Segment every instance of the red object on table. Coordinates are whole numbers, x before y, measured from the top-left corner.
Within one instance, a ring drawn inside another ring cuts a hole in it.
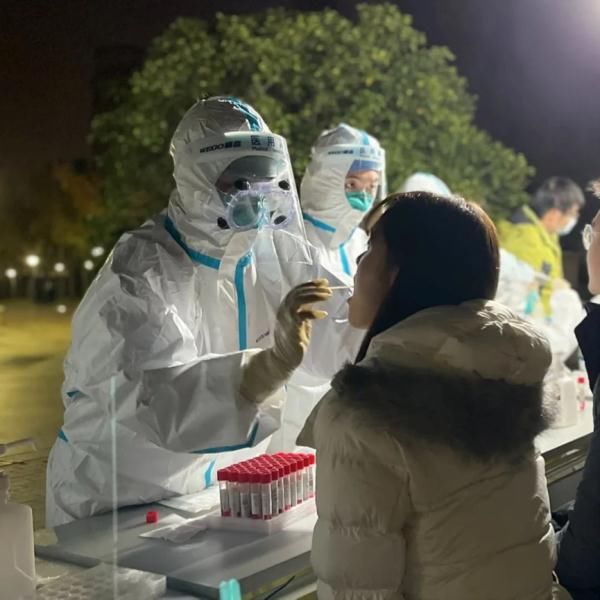
[[[146,523],[149,524],[157,523],[159,520],[159,515],[158,511],[148,511],[146,515]]]

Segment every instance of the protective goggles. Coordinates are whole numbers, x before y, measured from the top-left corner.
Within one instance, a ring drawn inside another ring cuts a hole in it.
[[[294,196],[288,183],[282,180],[278,183],[268,182],[257,182],[247,183],[248,187],[226,195],[226,220],[229,228],[239,231],[245,231],[256,228],[282,229],[287,227],[293,219],[294,213]]]

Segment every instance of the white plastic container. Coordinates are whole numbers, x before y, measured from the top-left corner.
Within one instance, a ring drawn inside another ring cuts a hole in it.
[[[9,477],[4,473],[0,471],[0,600],[19,600],[31,596],[35,593],[36,583],[34,547],[33,517],[31,508],[25,505],[9,502]],[[20,443],[0,445],[0,455],[14,445],[20,445]]]
[[[585,410],[585,404],[587,396],[588,390],[587,379],[585,375],[578,373],[580,374],[575,374],[575,378],[577,386],[579,409],[581,411]]]
[[[577,384],[572,375],[569,374],[562,377],[558,380],[559,400],[559,408],[557,416],[553,426],[559,428],[571,427],[577,424],[578,420],[579,406],[579,402]]]
[[[64,576],[41,587],[31,599],[40,600],[114,600],[118,597],[114,593],[116,588],[119,600],[152,600],[163,597],[166,592],[166,576],[113,566],[108,564],[101,564],[95,567],[70,575]]]

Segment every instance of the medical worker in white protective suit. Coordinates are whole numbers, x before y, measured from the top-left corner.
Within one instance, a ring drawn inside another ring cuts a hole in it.
[[[539,291],[541,287],[549,281],[547,276],[532,269],[530,265],[516,258],[513,254],[501,248],[499,281],[496,300],[508,306],[518,314],[534,323],[548,339],[554,356],[559,362],[566,361],[578,346],[574,331],[576,327],[586,315],[578,294],[565,283],[561,285],[556,282],[550,299],[551,315],[546,316]]]
[[[385,197],[386,190],[385,177],[385,154],[378,141],[367,133],[345,124],[341,124],[333,129],[324,131],[315,142],[310,162],[302,180],[300,195],[307,236],[316,249],[320,261],[329,270],[342,278],[350,285],[356,269],[356,260],[367,248],[367,236],[360,223],[371,206]]]
[[[198,102],[184,116],[173,137],[171,147],[176,187],[169,200],[168,209],[121,237],[74,315],[72,344],[65,361],[64,424],[49,458],[47,485],[47,523],[53,526],[113,508],[112,461],[116,449],[117,506],[125,506],[152,502],[172,496],[196,492],[213,482],[217,469],[263,451],[277,429],[285,431],[289,446],[318,398],[322,388],[343,363],[354,358],[361,335],[346,324],[346,299],[327,290],[300,290],[300,302],[330,298],[323,306],[330,316],[314,326],[310,349],[303,360],[300,374],[282,391],[248,401],[240,393],[244,368],[257,349],[274,347],[272,364],[263,365],[266,372],[288,369],[305,354],[287,350],[277,327],[297,327],[295,319],[276,310],[291,288],[325,274],[333,286],[337,282],[314,263],[307,243],[285,139],[272,133],[254,109],[234,98],[221,97]]]

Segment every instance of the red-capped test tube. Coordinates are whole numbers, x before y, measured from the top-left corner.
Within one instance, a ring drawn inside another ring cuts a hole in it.
[[[279,464],[278,462],[274,462],[274,467],[277,471],[277,505],[279,514],[284,513],[286,509],[285,494],[285,487],[284,483],[285,479],[285,471],[283,465]]]
[[[303,500],[306,501],[310,498],[309,479],[310,463],[310,459],[308,454],[301,455],[303,462],[303,469],[302,473],[303,479]]]
[[[310,464],[309,473],[309,497],[314,497],[316,493],[316,478],[315,474],[316,460],[316,456],[313,454],[309,454],[309,466]]]
[[[271,477],[271,482],[270,486],[271,490],[271,513],[275,518],[279,513],[279,467],[269,456],[265,460],[263,469],[269,473]]]
[[[298,503],[297,488],[297,465],[294,459],[287,456],[283,458],[287,463],[290,469],[290,489],[291,507],[295,507]]]
[[[278,491],[279,485],[279,470],[278,466],[274,464],[269,461],[265,463],[265,469],[270,473],[271,481],[270,485],[271,493],[271,510],[272,516],[277,516],[279,513],[279,495]]]
[[[269,467],[265,466],[260,473],[261,502],[262,516],[263,520],[268,520],[272,519],[273,514],[272,497],[273,499],[272,490],[272,474]]]
[[[228,468],[228,474],[229,478],[228,482],[229,504],[232,517],[240,517],[240,501],[239,478],[240,474],[236,466]]]
[[[251,518],[251,508],[250,485],[250,471],[244,466],[244,470],[239,473],[239,486],[240,508],[240,516],[243,518]]]
[[[297,496],[297,500],[298,504],[302,503],[305,499],[304,490],[304,459],[303,455],[297,454],[291,454],[292,457],[296,464],[296,478]]]
[[[229,482],[229,473],[227,469],[222,469],[217,472],[217,478],[219,486],[221,513],[222,517],[231,517],[231,509],[229,497],[229,492],[228,488]]]
[[[291,506],[291,500],[290,477],[290,467],[282,457],[276,457],[277,463],[283,471],[282,479],[283,495],[283,503],[284,511],[290,510]]]
[[[251,498],[251,515],[252,519],[262,519],[262,500],[261,496],[262,492],[261,479],[261,473],[257,468],[250,474]]]

